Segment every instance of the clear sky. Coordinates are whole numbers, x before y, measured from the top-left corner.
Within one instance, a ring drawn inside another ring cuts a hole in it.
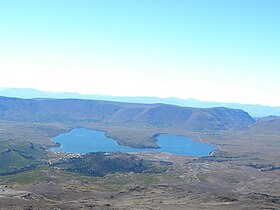
[[[103,94],[121,96],[147,96],[189,98],[227,102],[233,102],[259,104],[277,106],[280,102],[280,0],[274,0],[41,0],[0,0],[0,87],[24,87],[52,91],[78,92],[88,94]]]

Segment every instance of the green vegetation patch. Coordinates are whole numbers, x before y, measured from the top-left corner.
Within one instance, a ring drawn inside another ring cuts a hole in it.
[[[33,169],[35,169],[38,164],[42,163],[43,159],[47,158],[47,153],[44,147],[43,147],[38,144],[28,143],[16,143],[4,144],[3,141],[0,147],[0,175],[7,175],[14,174],[25,171]]]
[[[135,156],[129,154],[123,153],[110,153],[98,152],[96,153],[89,153],[80,157],[71,158],[65,161],[58,163],[53,166],[55,166],[68,171],[73,172],[77,172],[85,175],[94,176],[103,176],[110,173],[123,172],[134,172],[138,173],[143,172],[148,168],[148,164],[144,160],[140,159]]]

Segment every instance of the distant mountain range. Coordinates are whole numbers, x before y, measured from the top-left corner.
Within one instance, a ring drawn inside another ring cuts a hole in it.
[[[4,97],[0,97],[0,120],[10,121],[31,122],[50,122],[73,123],[94,123],[114,125],[118,125],[143,127],[180,129],[192,131],[208,131],[231,130],[238,130],[246,128],[256,121],[247,113],[239,109],[221,108],[198,108],[182,107],[173,105],[159,104],[142,104],[106,101],[73,99],[24,99]]]
[[[137,103],[152,104],[159,103],[175,105],[187,107],[207,108],[220,107],[224,107],[236,109],[241,109],[247,112],[254,117],[261,117],[273,115],[280,116],[280,106],[274,107],[258,105],[243,104],[233,103],[213,102],[207,101],[202,101],[194,99],[186,99],[186,100],[175,98],[168,98],[146,97],[122,97],[118,96],[98,95],[85,95],[77,93],[69,93],[47,92],[41,91],[33,89],[17,88],[11,88],[5,89],[1,88],[0,91],[0,96],[13,97],[21,98],[25,99],[40,98],[49,98],[64,99],[71,98],[82,99],[101,100],[122,102]]]

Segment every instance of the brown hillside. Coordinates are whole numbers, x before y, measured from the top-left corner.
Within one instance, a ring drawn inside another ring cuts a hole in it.
[[[139,126],[160,127],[173,127],[173,128],[199,131],[204,130],[228,130],[245,128],[255,122],[247,113],[241,110],[225,108],[210,108],[206,109],[200,108],[192,108],[161,104],[141,104],[125,103],[105,101],[84,100],[76,99],[23,99],[0,97],[0,120],[17,121],[46,122],[58,121],[59,122],[95,122],[115,124],[122,124]]]

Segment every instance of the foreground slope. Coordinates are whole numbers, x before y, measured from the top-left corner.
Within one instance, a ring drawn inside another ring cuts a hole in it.
[[[138,104],[102,101],[71,99],[24,99],[0,97],[0,119],[10,121],[43,122],[94,122],[111,124],[156,127],[172,127],[179,129],[199,131],[204,130],[229,130],[245,128],[255,122],[254,119],[249,116],[249,114],[241,110],[225,108],[210,108],[206,109],[200,108],[192,108],[161,104]]]

